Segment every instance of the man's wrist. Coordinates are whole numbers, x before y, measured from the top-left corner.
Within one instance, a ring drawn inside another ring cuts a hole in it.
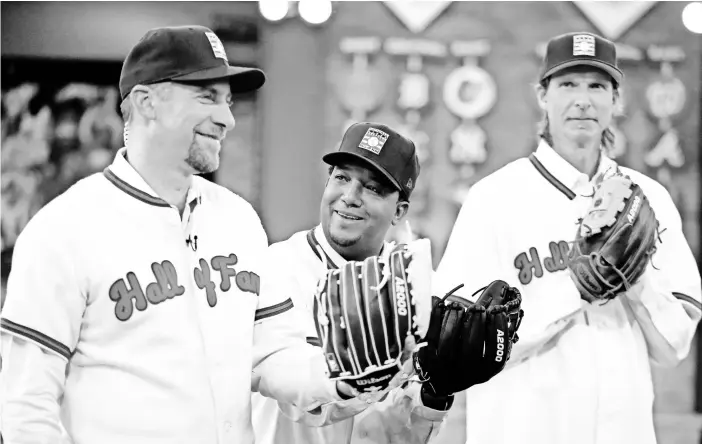
[[[421,401],[424,406],[436,410],[445,411],[450,409],[454,400],[454,394],[446,395],[440,395],[435,393],[429,383],[424,382],[420,390]]]

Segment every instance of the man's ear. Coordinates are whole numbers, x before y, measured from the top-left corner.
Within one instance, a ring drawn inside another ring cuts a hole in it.
[[[404,200],[398,200],[395,213],[391,222],[392,225],[395,225],[401,221],[406,215],[408,211],[409,207],[409,202]]]
[[[614,116],[623,114],[624,101],[621,93],[619,89],[614,89],[613,93]]]
[[[142,85],[137,85],[132,90],[129,97],[132,103],[132,109],[136,111],[140,115],[147,120],[151,120],[155,119],[156,115],[154,104],[154,95],[155,91],[152,89]]]
[[[546,111],[547,102],[546,97],[547,89],[542,86],[540,83],[535,86],[535,90],[537,102],[539,106],[542,111]]]

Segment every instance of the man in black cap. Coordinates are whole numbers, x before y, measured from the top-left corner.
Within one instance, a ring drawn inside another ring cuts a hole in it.
[[[414,142],[387,126],[372,122],[355,123],[347,129],[337,151],[326,154],[323,159],[330,167],[320,206],[320,224],[313,228],[295,233],[287,240],[273,244],[269,249],[266,264],[277,271],[276,286],[291,297],[311,344],[317,344],[316,350],[320,353],[313,315],[313,303],[318,281],[326,275],[327,268],[339,268],[349,261],[360,261],[393,249],[385,241],[388,229],[402,221],[408,212],[411,193],[416,185],[420,170]],[[404,389],[396,388],[381,405],[368,407],[373,399],[361,397],[327,405],[319,412],[308,414],[282,403],[253,394],[253,421],[257,444],[329,444],[353,442],[352,438],[372,442],[425,443],[438,432],[440,424],[452,403],[453,396],[434,396],[419,382],[412,379]],[[411,372],[407,371],[395,385],[403,385]],[[360,413],[360,417],[354,421],[354,416]]]
[[[256,90],[266,81],[260,70],[229,65],[222,43],[210,29],[195,26],[152,29],[132,48],[124,63],[119,83],[129,138],[110,167],[75,184],[35,215],[17,240],[1,323],[3,368],[0,374],[3,395],[0,406],[3,438],[9,443],[60,443],[63,428],[73,444],[253,443],[250,403],[251,388],[306,411],[340,398],[336,384],[328,379],[323,356],[310,350],[293,318],[292,303],[287,294],[270,292],[260,270],[268,241],[258,216],[245,199],[196,175],[216,170],[222,141],[235,122],[230,109],[232,94]]]
[[[536,152],[513,162],[476,183],[469,192],[459,214],[435,277],[437,282],[465,282],[468,288],[479,287],[494,279],[519,279],[525,316],[506,371],[484,384],[466,391],[467,444],[561,444],[656,443],[652,414],[653,394],[649,361],[672,366],[686,356],[700,316],[700,277],[693,257],[683,235],[680,218],[666,189],[645,175],[619,165],[607,156],[613,142],[610,125],[620,101],[619,91],[624,77],[618,66],[615,44],[593,33],[575,32],[554,37],[548,43],[536,90],[537,101],[544,113]],[[658,249],[640,281],[607,302],[589,299],[580,293],[568,270],[568,255],[579,221],[593,205],[594,190],[602,179],[618,169],[644,190],[660,222]]]

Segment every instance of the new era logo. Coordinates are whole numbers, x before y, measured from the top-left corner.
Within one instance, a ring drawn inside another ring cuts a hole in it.
[[[590,35],[575,35],[573,38],[573,56],[580,56],[582,55],[595,57],[595,38]]]
[[[359,147],[370,151],[376,154],[379,154],[387,140],[389,136],[388,134],[380,130],[373,128],[369,128],[365,134],[359,145]]]
[[[213,51],[214,55],[219,58],[223,59],[228,62],[227,55],[222,43],[218,37],[213,33],[209,32],[205,32]]]

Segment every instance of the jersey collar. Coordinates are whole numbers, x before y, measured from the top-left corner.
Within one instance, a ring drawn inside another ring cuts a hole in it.
[[[347,262],[339,253],[334,250],[328,242],[320,224],[314,230],[314,236],[319,246],[330,260],[338,267],[340,267]]]
[[[570,199],[574,199],[576,195],[591,195],[595,186],[607,172],[617,169],[617,164],[607,156],[603,149],[600,153],[600,160],[597,171],[592,180],[589,179],[587,175],[581,172],[569,163],[562,157],[545,141],[541,139],[536,151],[529,156],[529,159],[539,173],[557,189]]]
[[[117,153],[112,164],[103,171],[104,177],[119,189],[134,198],[150,205],[162,207],[174,207],[158,196],[156,192],[147,184],[141,176],[126,159],[126,148],[121,148]],[[186,200],[191,213],[201,201],[201,194],[195,185],[195,181],[193,181],[187,195]]]
[[[316,243],[322,250],[322,251],[326,256],[326,260],[331,262],[332,268],[340,267],[349,261],[345,259],[335,250],[331,246],[327,240],[322,228],[320,224],[313,229],[313,236]],[[387,242],[384,242],[380,255],[384,254],[390,250]]]

